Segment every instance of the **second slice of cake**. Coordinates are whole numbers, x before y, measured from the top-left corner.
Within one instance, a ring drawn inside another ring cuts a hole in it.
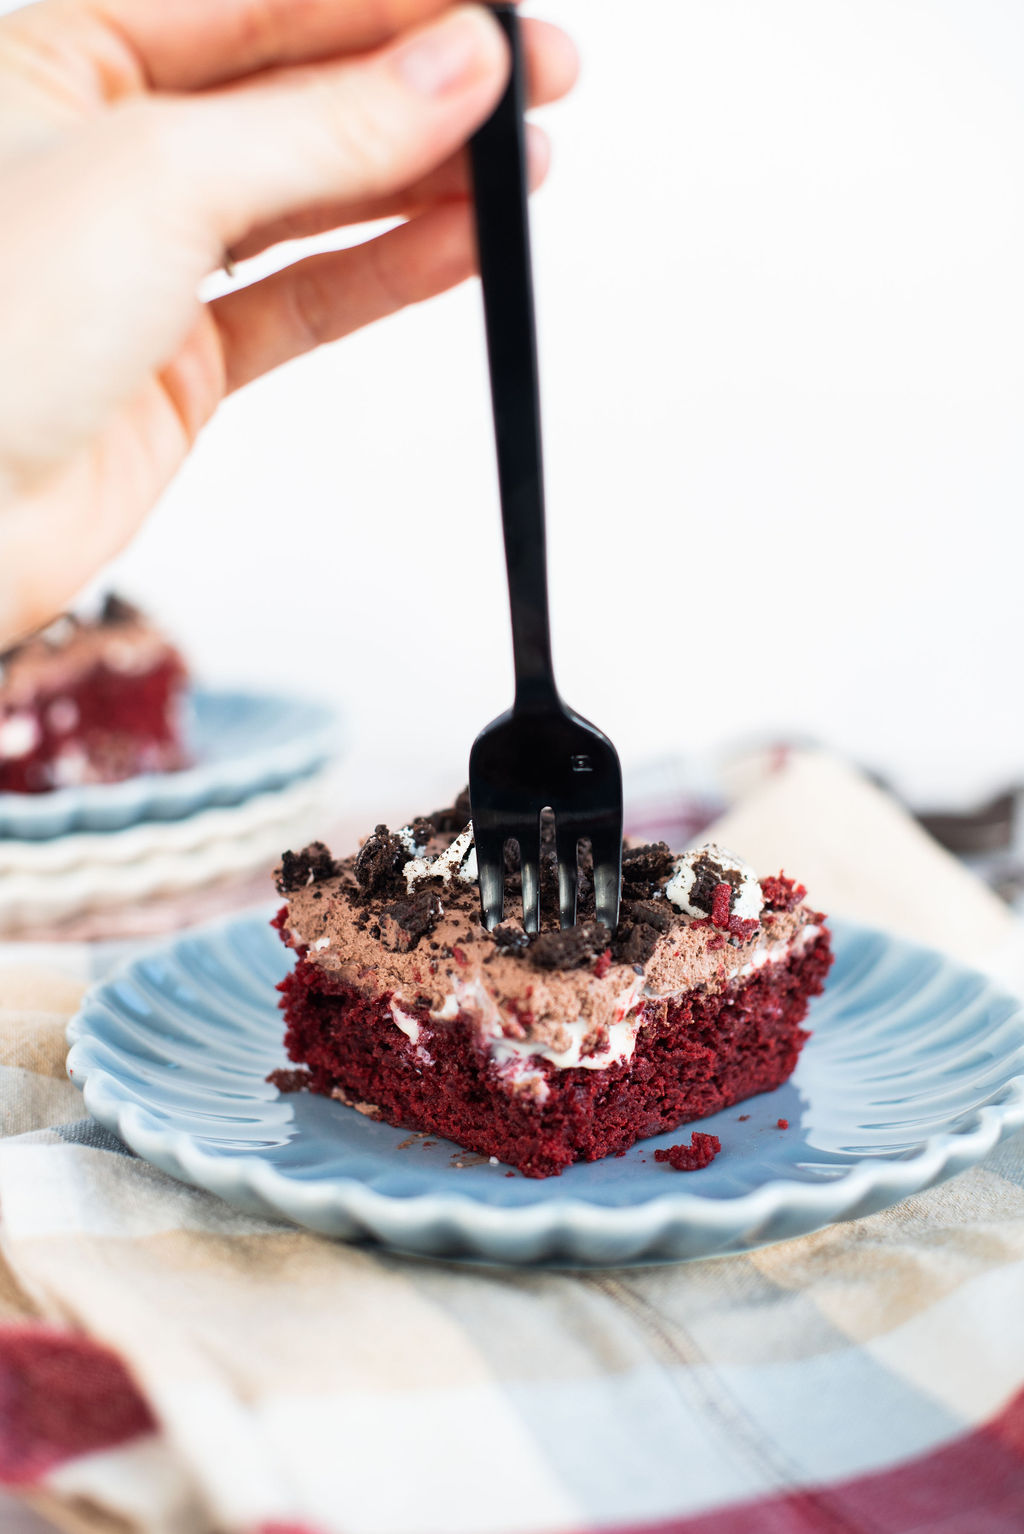
[[[186,668],[180,653],[136,607],[111,594],[96,619],[86,621],[67,614],[0,656],[0,791],[33,794],[91,784],[118,782],[139,774],[179,770],[189,763],[184,736]]]

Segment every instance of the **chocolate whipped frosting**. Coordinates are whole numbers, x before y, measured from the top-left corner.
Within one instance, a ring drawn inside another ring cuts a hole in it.
[[[77,679],[98,665],[127,674],[138,674],[149,670],[168,655],[177,655],[173,648],[137,609],[117,598],[110,597],[98,621],[87,622],[67,614],[0,655],[0,704],[9,709],[30,704],[37,692],[53,693],[73,685]]]
[[[418,899],[431,901],[430,909],[407,915],[394,883],[389,892],[371,894],[357,876],[357,856],[335,863],[324,847],[286,858],[278,887],[288,895],[282,929],[286,941],[317,967],[369,996],[390,992],[398,1026],[415,1029],[415,1018],[403,1018],[402,1008],[428,1011],[437,1019],[451,1018],[460,1012],[478,1016],[482,1035],[517,1054],[541,1053],[561,1064],[608,1063],[627,1026],[641,1003],[697,989],[716,994],[742,974],[781,957],[806,928],[803,942],[815,937],[820,916],[794,900],[765,905],[757,930],[744,941],[674,908],[663,893],[673,863],[669,848],[657,849],[663,872],[643,890],[645,901],[623,902],[623,926],[613,936],[589,923],[606,941],[606,947],[571,968],[541,967],[530,959],[541,939],[513,941],[522,930],[522,903],[511,893],[499,941],[481,925],[477,883],[451,882],[423,886]],[[631,948],[623,928],[650,917],[663,931],[644,926],[649,951],[642,964],[625,960]],[[380,827],[360,868],[365,881],[372,855],[392,845]],[[450,831],[433,836],[426,853],[435,855],[453,840]],[[422,933],[407,930],[422,920],[431,923]],[[558,932],[552,916],[542,935]]]

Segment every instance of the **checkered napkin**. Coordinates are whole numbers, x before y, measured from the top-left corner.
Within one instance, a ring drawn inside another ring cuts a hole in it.
[[[81,985],[56,973],[0,968],[0,1481],[66,1529],[191,1534],[219,1531],[338,1534],[670,1534],[1018,1534],[1024,1525],[1024,1139],[1009,1141],[983,1165],[888,1212],[742,1257],[652,1269],[569,1274],[464,1268],[368,1253],[239,1213],[158,1173],[83,1116],[81,1099],[64,1077],[64,1027]],[[1012,928],[998,905],[861,780],[825,761],[805,760],[791,782],[767,785],[768,805],[744,807],[751,841],[784,834],[791,818],[822,867],[793,866],[822,902],[926,935],[931,900],[935,934],[945,935],[952,898],[977,960],[1004,958]],[[899,850],[899,877],[866,879]]]

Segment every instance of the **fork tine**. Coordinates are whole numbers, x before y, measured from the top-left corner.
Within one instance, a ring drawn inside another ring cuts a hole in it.
[[[575,831],[565,832],[556,820],[556,846],[558,869],[560,924],[563,929],[575,926],[577,918],[578,874],[578,839]]]
[[[590,837],[593,854],[593,874],[595,890],[596,918],[612,930],[617,926],[621,888],[622,842],[621,833],[618,827],[604,825],[593,828]]]
[[[540,893],[539,824],[533,828],[532,834],[520,832],[519,841],[524,927],[527,933],[534,934],[540,931]]]
[[[477,827],[474,822],[474,838],[477,856],[481,902],[486,928],[492,930],[502,923],[504,912],[504,887],[505,883],[504,840],[500,830],[484,825]]]

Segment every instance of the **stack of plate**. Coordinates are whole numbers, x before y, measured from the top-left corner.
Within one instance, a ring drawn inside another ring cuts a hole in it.
[[[0,794],[0,934],[50,935],[77,923],[76,936],[95,935],[95,927],[127,934],[183,924],[182,899],[217,890],[254,898],[267,894],[266,872],[286,846],[300,844],[321,832],[329,815],[340,736],[336,715],[322,706],[302,699],[196,690],[191,699],[191,767],[180,772],[140,776],[119,784],[67,788],[40,795]],[[193,903],[197,914],[208,915],[206,899]]]

